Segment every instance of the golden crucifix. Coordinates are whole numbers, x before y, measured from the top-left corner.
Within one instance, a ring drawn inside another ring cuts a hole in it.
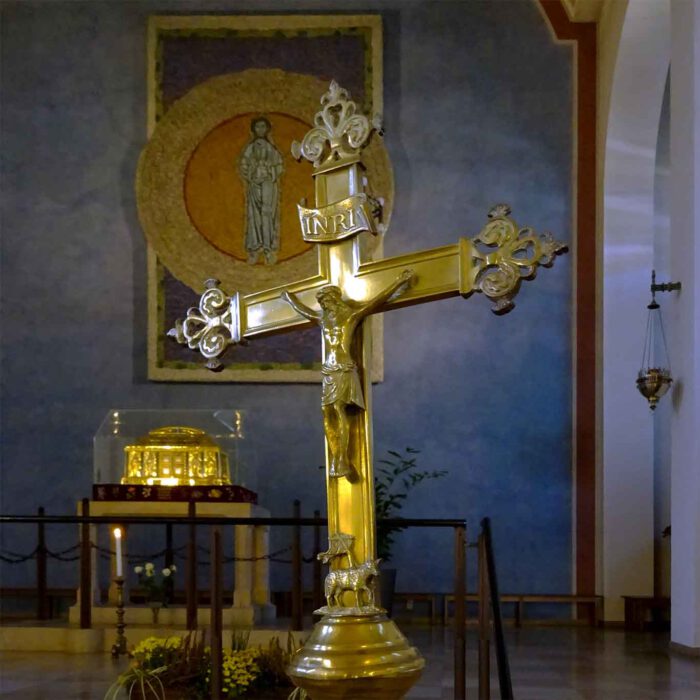
[[[394,282],[364,303],[343,299],[341,289],[334,285],[323,287],[316,295],[320,310],[316,311],[305,305],[293,292],[285,291],[282,296],[300,315],[320,325],[322,332],[323,349],[322,380],[322,405],[325,435],[327,440],[330,460],[328,474],[332,478],[346,477],[351,480],[356,476],[349,457],[350,423],[348,412],[351,405],[365,411],[364,393],[358,370],[358,365],[353,356],[353,345],[357,328],[367,316],[375,312],[391,298],[400,295],[414,279],[414,273],[406,269]]]
[[[371,383],[367,369],[371,351],[370,314],[447,297],[482,292],[494,302],[494,313],[509,312],[522,280],[533,278],[539,265],[548,266],[565,247],[547,234],[540,236],[515,224],[506,205],[494,206],[485,227],[471,240],[462,238],[456,244],[387,259],[371,260],[366,239],[377,234],[376,203],[365,193],[361,152],[375,129],[334,80],[323,97],[314,127],[292,149],[296,159],[305,158],[314,164],[316,208],[298,205],[303,239],[318,245],[318,274],[291,285],[248,294],[235,293],[229,297],[210,280],[197,308],[170,332],[178,341],[200,350],[213,370],[221,366],[218,358],[229,345],[274,332],[316,324],[321,327],[323,344],[322,405],[326,442],[329,550],[318,556],[331,566],[325,585],[327,605],[319,611],[325,615],[289,668],[291,678],[315,700],[330,698],[401,698],[419,676],[424,662],[375,602],[372,581],[378,575],[372,458]]]

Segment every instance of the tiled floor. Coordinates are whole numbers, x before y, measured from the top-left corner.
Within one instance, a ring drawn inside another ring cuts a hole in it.
[[[700,660],[669,654],[666,635],[627,633],[621,630],[595,630],[590,628],[528,627],[519,630],[507,629],[506,634],[515,699],[521,700],[700,700]],[[413,700],[452,700],[453,694],[451,635],[440,628],[405,629],[404,633],[420,648],[428,663],[423,676],[407,697]],[[467,698],[477,699],[477,656],[475,635],[470,631],[467,640]],[[499,697],[495,660],[492,656],[492,698]]]
[[[589,628],[530,628],[507,630],[515,698],[521,700],[700,700],[700,661],[668,654],[666,637],[643,634],[593,630]],[[108,655],[67,655],[56,653],[5,653],[0,654],[0,697],[9,700],[100,700],[117,672],[125,665],[125,661],[114,664]],[[414,627],[403,626],[403,631],[421,650],[428,661],[424,675],[407,697],[413,700],[451,700],[453,696],[451,633],[440,628]],[[471,629],[468,634],[467,667],[467,697],[475,700],[477,696],[476,671],[476,639]],[[498,697],[497,679],[493,677],[492,698]]]

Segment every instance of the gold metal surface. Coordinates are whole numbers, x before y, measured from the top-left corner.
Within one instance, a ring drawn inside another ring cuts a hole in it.
[[[636,385],[639,391],[647,400],[652,411],[655,410],[659,400],[667,393],[673,381],[669,370],[662,368],[647,368],[639,371]]]
[[[326,615],[315,627],[305,644],[301,654],[296,657],[292,671],[293,682],[305,689],[311,698],[354,700],[361,698],[368,700],[392,700],[402,698],[420,676],[424,663],[417,650],[409,644],[393,621],[381,614],[338,616]]]
[[[358,369],[358,358],[354,357],[355,333],[364,319],[383,305],[391,298],[400,296],[410,285],[414,278],[413,271],[405,270],[394,281],[372,298],[363,303],[343,299],[341,289],[334,285],[325,286],[315,295],[321,310],[315,311],[307,306],[292,292],[284,291],[281,296],[300,315],[318,324],[322,331],[323,353],[322,373],[323,377],[321,406],[323,411],[324,429],[330,455],[328,474],[330,478],[344,477],[351,479],[357,476],[349,457],[350,426],[349,410],[365,410],[364,396]]]
[[[321,326],[323,338],[323,383],[322,405],[326,443],[329,549],[318,556],[331,567],[326,583],[327,606],[320,610],[325,614],[288,669],[293,680],[315,700],[335,698],[401,698],[419,676],[424,662],[374,603],[371,581],[377,574],[375,514],[372,457],[371,386],[366,370],[371,351],[370,314],[437,299],[480,292],[493,301],[495,314],[510,311],[522,280],[532,279],[539,265],[550,266],[555,256],[566,249],[549,235],[539,236],[512,221],[507,205],[494,206],[484,229],[471,240],[463,239],[453,245],[376,261],[372,257],[375,224],[347,235],[347,202],[357,201],[364,193],[364,168],[359,157],[373,131],[366,117],[359,115],[347,92],[333,82],[314,121],[316,125],[294,151],[314,164],[316,211],[304,208],[301,223],[325,216],[317,242],[319,266],[317,274],[296,283],[250,294],[234,294],[230,299],[217,289],[215,305],[204,314],[201,305],[172,331],[177,340],[198,348],[214,362],[228,345],[261,335],[316,323]],[[327,217],[340,217],[344,210],[346,219],[336,218],[332,232]]]
[[[296,142],[292,146],[292,153],[299,161],[302,157],[312,162],[318,174],[333,171],[341,167],[358,161],[360,150],[368,140],[372,127],[368,119],[364,114],[358,113],[357,106],[350,98],[348,91],[342,88],[333,79],[327,93],[322,96],[321,101],[322,108],[314,117],[314,128],[307,132],[301,143]]]
[[[513,308],[514,304],[513,300],[523,279],[533,279],[538,266],[552,267],[555,256],[565,251],[567,246],[554,240],[549,232],[538,236],[529,227],[521,228],[509,217],[511,211],[509,205],[499,204],[492,208],[488,215],[489,222],[473,240],[475,245],[474,256],[474,265],[477,275],[473,278],[476,291],[481,291],[494,302],[493,311],[499,315]],[[480,252],[479,247],[485,247],[485,252]]]
[[[321,614],[329,614],[343,616],[387,612],[375,605],[374,581],[379,575],[379,560],[365,562],[356,567],[342,568],[329,572],[325,580],[325,594],[328,604],[317,611]],[[347,605],[343,598],[346,593],[350,593],[354,598],[354,605]]]
[[[312,243],[326,243],[344,239],[361,232],[366,231],[375,232],[374,218],[369,197],[362,193],[319,209],[308,208],[300,204],[298,208],[302,235],[305,241]]]
[[[656,292],[663,292],[680,291],[682,287],[681,282],[656,283],[656,271],[652,269],[650,290],[652,294],[651,300],[647,306],[648,312],[642,360],[642,365],[637,376],[636,385],[640,393],[647,399],[650,409],[654,411],[659,401],[669,390],[673,382],[668,349],[660,304],[656,300]]]
[[[169,486],[192,485],[231,485],[228,457],[212,439],[202,430],[186,427],[165,427],[151,431],[137,440],[136,444],[124,447],[125,459],[124,475],[121,480],[121,484],[140,484]]]

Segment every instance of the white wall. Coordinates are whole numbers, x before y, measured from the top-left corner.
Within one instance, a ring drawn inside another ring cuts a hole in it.
[[[659,403],[653,415],[654,429],[654,536],[655,540],[654,583],[655,596],[670,596],[671,556],[670,538],[662,536],[663,531],[671,522],[671,435],[672,401],[668,397]],[[657,145],[654,202],[654,264],[658,282],[671,280],[670,259],[670,192],[671,188],[670,147],[670,101],[669,80],[667,79],[664,95]],[[667,336],[669,331],[669,318],[672,300],[667,293],[656,297],[660,304]],[[669,359],[672,372],[674,367],[673,351],[669,348]],[[657,338],[657,351],[661,351],[663,346],[661,338]]]
[[[606,621],[621,621],[624,617],[622,595],[653,594],[654,530],[653,423],[650,411],[636,389],[634,382],[640,361],[646,320],[646,307],[654,250],[653,228],[654,178],[658,128],[669,55],[668,5],[664,0],[653,2],[629,2],[619,44],[612,86],[605,152],[603,262],[603,443],[601,523],[603,536],[601,558]]]
[[[671,275],[683,284],[682,292],[673,298],[671,344],[674,354],[674,370],[677,380],[674,387],[671,433],[672,565],[672,644],[700,655],[700,439],[698,435],[700,424],[700,256],[698,233],[700,229],[700,107],[700,3],[695,0],[672,0],[671,141]]]

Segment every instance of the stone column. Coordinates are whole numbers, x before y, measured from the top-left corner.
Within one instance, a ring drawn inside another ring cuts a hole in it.
[[[256,526],[254,530],[254,554],[255,558],[253,576],[253,601],[263,623],[271,622],[275,619],[276,613],[275,609],[271,602],[271,597],[269,584],[270,578],[269,541],[269,526]]]
[[[671,639],[673,648],[700,655],[700,438],[698,433],[700,425],[700,32],[700,3],[696,0],[671,0],[671,276],[683,284],[681,292],[673,297],[670,304],[672,310],[670,351],[673,373],[676,380],[672,396],[673,408],[671,423],[671,540],[672,562],[671,591],[672,613]]]
[[[95,607],[100,605],[100,590],[98,572],[98,553],[96,549],[92,547],[90,556],[91,564],[91,573],[90,598],[93,611],[93,619]],[[81,588],[79,584],[76,590],[76,601],[74,605],[69,608],[69,623],[78,625],[80,618]],[[90,538],[91,542],[97,544],[98,526],[94,524],[90,526]],[[82,525],[78,524],[78,542],[82,533],[81,526]],[[78,515],[82,515],[81,508],[81,503],[78,501]],[[79,569],[80,565],[78,559],[77,564]],[[95,623],[94,618],[91,622]]]
[[[243,624],[252,624],[255,620],[253,604],[253,585],[254,563],[252,559],[254,555],[254,527],[249,525],[236,525],[235,529],[235,577],[233,603],[234,613],[234,620]]]

